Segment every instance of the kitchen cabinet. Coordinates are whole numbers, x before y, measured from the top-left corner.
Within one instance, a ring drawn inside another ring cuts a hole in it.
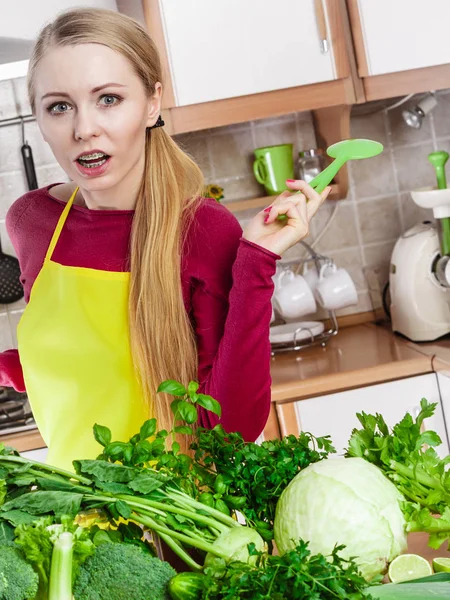
[[[35,0],[21,0],[17,2],[2,3],[0,23],[0,80],[11,79],[26,76],[28,68],[28,60],[36,37],[43,26],[48,22],[55,18],[58,13],[71,8],[75,8],[81,5],[86,8],[90,7],[117,10],[117,0],[85,0],[81,3],[74,0],[43,0],[39,2]]]
[[[308,0],[278,0],[276,6],[256,0],[214,0],[188,0],[180,3],[169,0],[159,0],[161,17],[176,106],[190,105],[335,80],[338,76],[328,12],[325,3]],[[318,25],[323,18],[322,32]]]
[[[364,81],[365,98],[368,100],[448,87],[450,72],[450,39],[448,35],[448,22],[450,18],[450,3],[446,0],[429,0],[423,7],[408,0],[347,0],[356,55],[359,75]]]
[[[35,449],[22,452],[21,451],[21,456],[25,457],[25,458],[33,460],[44,463],[46,462],[46,460],[48,452],[48,448],[44,446],[44,448]]]
[[[438,403],[434,416],[425,421],[425,428],[436,431],[443,441],[442,445],[437,449],[441,456],[447,456],[449,452],[449,444],[442,407],[437,377],[435,372],[423,375],[384,383],[292,402],[277,404],[277,411],[282,435],[293,434],[297,435],[301,430],[310,432],[316,436],[330,435],[338,453],[342,454],[347,446],[352,429],[360,426],[355,413],[361,412],[382,414],[389,426],[395,425],[409,411],[414,417],[420,409],[420,399],[425,398],[430,402]]]
[[[446,423],[448,435],[450,441],[450,371],[447,370],[437,373],[437,377],[441,400],[444,418]]]
[[[276,5],[250,0],[243,2],[239,0],[186,0],[178,3],[171,0],[142,0],[146,26],[159,50],[165,75],[163,105],[166,110],[165,120],[172,133],[181,133],[301,111],[353,103],[356,99],[349,61],[350,34],[348,36],[348,18],[344,0],[280,0]],[[126,5],[121,4],[121,11],[126,13]]]
[[[450,3],[446,0],[428,0],[426,5],[414,7],[410,0],[376,0],[351,0],[349,5],[355,17],[359,17],[359,22],[354,19],[353,28],[359,27],[364,53],[358,54],[358,69],[360,76],[364,77],[421,68],[450,63],[450,38],[448,34],[448,23],[450,19]]]

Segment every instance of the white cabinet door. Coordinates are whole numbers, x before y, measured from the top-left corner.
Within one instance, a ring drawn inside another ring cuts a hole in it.
[[[356,3],[358,10],[369,75],[377,75],[414,69],[450,63],[450,37],[448,31],[450,19],[450,0],[428,0],[423,3],[416,0],[350,0]]]
[[[177,106],[182,106],[304,85],[337,79],[328,22],[327,27],[330,49],[324,54],[321,50],[321,41],[318,30],[314,0],[279,0],[275,3],[268,0],[159,0],[170,68]],[[323,7],[327,18],[324,0]]]
[[[449,438],[450,442],[450,372],[446,372],[442,373],[437,373],[438,382],[442,405],[443,412]]]
[[[37,35],[40,29],[48,22],[55,18],[58,13],[70,8],[104,8],[112,10],[117,10],[117,4],[116,0],[83,0],[82,2],[74,0],[20,0],[15,2],[3,2],[0,11],[0,37],[29,39],[30,40],[34,39]]]
[[[294,402],[293,407],[288,404],[281,405],[279,412],[282,433],[294,433],[299,430],[308,431],[316,436],[331,435],[334,446],[339,454],[343,453],[348,444],[352,429],[361,427],[355,413],[363,412],[372,414],[381,413],[390,427],[401,420],[408,411],[415,417],[420,407],[420,399],[425,398],[430,402],[438,403],[434,416],[425,421],[425,428],[437,432],[444,443],[436,449],[441,456],[446,456],[449,452],[448,438],[445,426],[436,374],[433,373],[352,390]]]

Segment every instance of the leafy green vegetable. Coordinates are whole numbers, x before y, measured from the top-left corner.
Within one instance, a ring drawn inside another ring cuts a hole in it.
[[[369,587],[365,592],[375,600],[448,600],[450,597],[450,583],[437,582],[435,583],[413,583],[391,584],[382,585]]]
[[[347,559],[353,556],[362,574],[368,581],[385,572],[390,562],[407,548],[405,521],[400,506],[402,497],[392,482],[376,467],[359,458],[337,458],[318,462],[301,471],[284,491],[278,503],[274,525],[275,539],[279,552],[283,554],[294,547],[300,538],[308,542],[312,553],[329,554],[336,544],[345,545],[342,556]]]
[[[285,600],[289,599],[304,600],[362,600],[371,596],[362,594],[367,584],[358,571],[356,564],[351,560],[344,560],[340,555],[341,547],[334,548],[330,556],[311,555],[307,542],[300,542],[295,548],[282,556],[271,555],[267,556],[260,552],[250,545],[250,554],[256,558],[256,564],[233,562],[226,567],[220,578],[216,569],[206,569],[205,587],[198,600]]]
[[[0,598],[3,600],[27,600],[34,599],[38,590],[38,577],[31,566],[27,563],[20,549],[16,547],[11,543],[0,545]]]
[[[169,600],[167,588],[170,580],[177,574],[169,564],[149,555],[140,548],[129,544],[106,543],[99,546],[93,555],[82,565],[74,587],[74,594],[75,600],[131,600]]]
[[[377,466],[389,477],[408,501],[403,506],[408,532],[423,531],[430,534],[429,545],[434,548],[439,548],[443,542],[450,539],[450,470],[446,469],[450,461],[450,456],[441,460],[434,448],[442,442],[434,431],[421,431],[424,420],[434,414],[436,403],[429,403],[422,398],[421,410],[415,420],[409,413],[390,430],[381,414],[369,415],[363,412],[357,415],[363,429],[353,430],[346,456],[360,457]]]
[[[206,584],[206,578],[203,574],[183,572],[176,575],[169,583],[168,589],[170,597],[174,600],[199,600]]]
[[[264,441],[261,445],[245,442],[240,433],[227,433],[220,425],[211,430],[200,429],[197,433],[197,441],[191,446],[195,451],[195,461],[199,470],[204,469],[209,470],[211,475],[210,480],[203,472],[203,482],[209,485],[216,498],[221,497],[231,509],[236,509],[243,513],[249,523],[256,528],[262,537],[268,541],[273,538],[272,529],[277,502],[283,491],[300,470],[311,464],[324,459],[331,453],[335,451],[328,436],[317,439],[309,433],[303,432],[297,437],[290,435],[280,440]]]
[[[62,532],[55,541],[52,554],[48,600],[72,600],[72,564],[74,543],[73,534],[69,532]]]
[[[56,568],[56,564],[54,560],[54,546],[63,534],[70,533],[71,577],[72,582],[78,571],[79,567],[94,551],[94,545],[91,539],[90,531],[79,526],[73,522],[73,518],[64,515],[58,524],[53,517],[37,518],[34,523],[20,526],[16,529],[15,544],[20,547],[28,563],[32,565],[39,577],[39,590],[35,600],[45,600],[57,598],[63,600],[64,596],[60,594],[60,589],[56,586],[51,593],[50,573],[54,576],[52,585],[57,586],[59,579],[65,579],[60,575],[54,575],[53,570],[57,573],[67,573],[67,568],[61,567]],[[68,574],[64,585],[68,585]],[[61,549],[60,557],[65,553]]]

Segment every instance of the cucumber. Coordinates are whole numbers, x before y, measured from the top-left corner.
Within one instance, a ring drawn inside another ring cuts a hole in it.
[[[202,573],[183,572],[185,573],[180,573],[173,577],[169,583],[168,588],[169,593],[172,600],[200,600],[205,586],[205,577]]]

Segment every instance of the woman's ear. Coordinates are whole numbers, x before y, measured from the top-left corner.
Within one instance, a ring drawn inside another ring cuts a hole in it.
[[[148,102],[148,112],[147,127],[152,127],[156,122],[161,112],[162,92],[162,85],[159,81],[155,85],[155,90],[153,94],[149,97]]]

